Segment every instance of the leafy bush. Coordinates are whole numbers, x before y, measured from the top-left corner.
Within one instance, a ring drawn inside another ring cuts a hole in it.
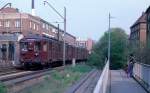
[[[0,82],[0,93],[7,93],[7,90],[3,83]]]
[[[124,30],[123,30],[120,28],[112,28],[110,29],[111,39],[111,48],[110,53],[111,51],[110,58],[110,63],[111,69],[119,69],[123,67],[124,65],[125,63],[126,65],[126,60],[128,52],[127,46],[128,42],[128,37]],[[103,67],[105,63],[106,57],[107,59],[108,45],[108,30],[100,39],[95,45],[93,49],[92,54],[89,56],[88,63],[92,65],[96,66],[100,68],[104,68]]]

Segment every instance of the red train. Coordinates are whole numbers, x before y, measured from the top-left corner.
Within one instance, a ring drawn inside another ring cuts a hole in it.
[[[37,35],[30,35],[20,40],[20,61],[22,65],[22,66],[26,67],[31,66],[47,66],[51,64],[62,64],[63,58],[63,42],[54,39],[41,36]],[[84,48],[77,47],[70,45],[66,44],[66,61],[70,61],[74,58],[78,61],[86,60],[88,55],[88,51]]]

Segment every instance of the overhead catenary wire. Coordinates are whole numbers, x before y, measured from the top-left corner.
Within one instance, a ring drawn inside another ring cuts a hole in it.
[[[5,0],[0,0],[0,7],[4,6],[6,3],[9,3]]]

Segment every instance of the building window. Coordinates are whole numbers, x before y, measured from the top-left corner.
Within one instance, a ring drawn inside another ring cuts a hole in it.
[[[0,22],[0,27],[3,26],[1,20]]]
[[[15,27],[18,27],[16,28],[21,27],[21,24],[19,20],[16,20],[15,23]]]
[[[6,22],[5,20],[4,27],[10,27],[10,21],[7,20]]]
[[[33,27],[34,31],[36,29],[36,25],[34,23]]]
[[[49,25],[49,29],[52,33],[52,29]]]
[[[32,22],[30,20],[30,28],[32,28]]]
[[[38,25],[36,27],[38,32],[39,28]]]
[[[52,31],[53,33],[57,33],[57,32],[54,28]]]
[[[46,24],[46,28],[48,31],[48,24]]]
[[[45,24],[43,23],[42,27],[45,28]]]

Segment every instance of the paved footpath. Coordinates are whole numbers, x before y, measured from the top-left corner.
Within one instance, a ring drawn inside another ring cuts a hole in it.
[[[146,93],[146,91],[133,79],[132,78],[128,78],[126,74],[123,70],[111,70],[111,93]]]

